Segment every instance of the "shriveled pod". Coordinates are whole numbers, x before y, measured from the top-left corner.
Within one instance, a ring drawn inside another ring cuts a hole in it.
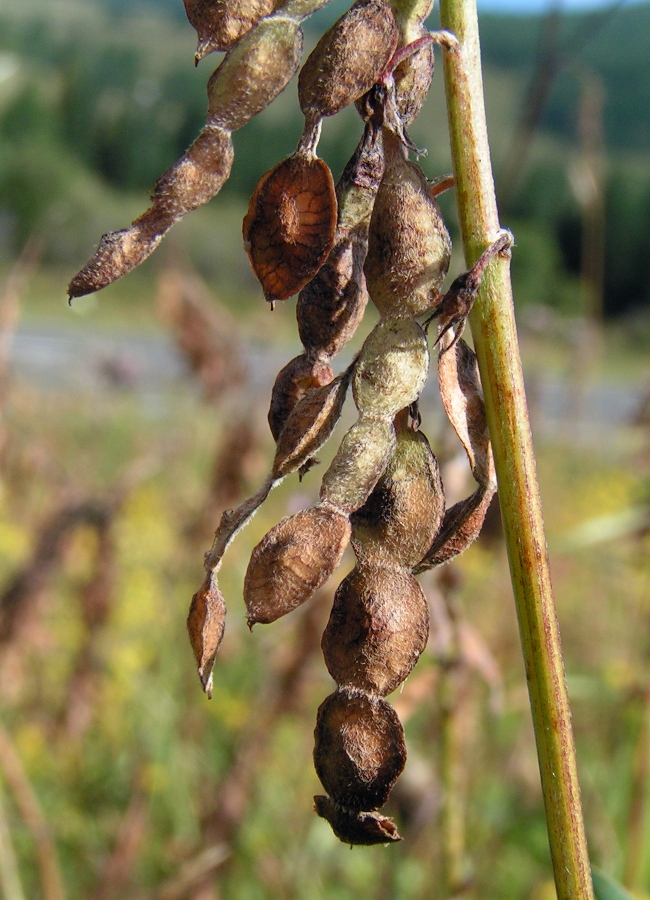
[[[397,688],[411,672],[426,645],[429,631],[429,614],[427,601],[419,584],[407,569],[360,563],[343,581],[337,590],[329,621],[322,639],[322,649],[328,670],[339,687],[385,697]]]
[[[426,98],[434,73],[434,52],[432,44],[428,44],[406,58],[393,71],[397,109],[404,125],[410,125],[420,112]],[[391,4],[399,31],[399,46],[410,45],[428,32],[423,23],[433,8],[433,0],[417,0],[408,4],[407,8],[397,0],[392,0]]]
[[[333,179],[327,164],[312,153],[299,150],[262,177],[252,197],[243,225],[244,244],[253,269],[263,288],[266,299],[271,303],[291,297],[310,281],[323,264],[332,248],[336,226],[337,208]]]
[[[390,460],[396,441],[395,430],[391,419],[360,418],[345,434],[333,459],[322,480],[320,492],[320,501],[328,503],[349,515],[365,503]]]
[[[322,703],[318,711],[315,732],[314,762],[318,776],[331,799],[344,808],[355,811],[373,811],[384,805],[392,787],[404,768],[406,753],[403,730],[396,713],[385,700],[345,690],[337,690]]]
[[[424,175],[418,166],[407,160],[401,140],[387,127],[384,131],[386,169],[375,202],[370,227],[368,253],[364,268],[370,297],[384,319],[399,316],[414,317],[426,312],[435,306],[440,289],[448,270],[451,253],[451,239],[442,218],[438,204],[431,194]]]
[[[204,582],[200,589],[192,598],[187,621],[187,626],[191,645],[194,652],[200,679],[205,690],[210,696],[211,690],[211,675],[216,655],[224,634],[226,610],[224,599],[218,586],[216,576],[212,573],[208,573]]]
[[[245,575],[244,593],[249,625],[272,622],[301,605],[325,582],[337,566],[349,541],[350,523],[346,515],[324,504],[319,504],[285,519],[273,528],[254,549]]]
[[[367,416],[392,417],[415,401],[419,396],[426,382],[429,366],[429,350],[425,334],[417,322],[404,318],[383,320],[374,328],[365,341],[355,366],[352,384],[355,402],[361,414]]]
[[[398,431],[396,446],[389,464],[364,505],[352,514],[352,543],[357,557],[365,562],[378,565],[399,564],[409,569],[420,562],[439,530],[445,510],[445,499],[438,465],[424,434],[406,428]]]
[[[271,401],[268,417],[269,426],[274,439],[277,441],[290,413],[295,406],[310,390],[330,383],[334,377],[333,369],[327,362],[319,360],[313,361],[309,360],[304,353],[293,359],[281,369],[276,378],[272,391]]]
[[[229,176],[234,156],[231,134],[218,127],[206,126],[182,158],[156,182],[150,208],[126,229],[103,235],[96,251],[89,261],[72,280],[68,288],[70,298],[80,297],[98,290],[112,283],[136,267],[152,253],[171,226],[188,212],[206,203],[216,195]]]
[[[205,56],[214,51],[225,51],[233,46],[264,17],[270,14],[276,5],[276,0],[183,0],[188,20],[197,32],[198,44],[195,59],[196,64]]]
[[[314,797],[314,808],[318,815],[328,821],[335,835],[343,842],[352,845],[371,845],[392,843],[402,840],[392,819],[381,815],[376,812],[358,812],[342,808],[327,796],[319,795]]]
[[[367,92],[385,69],[397,45],[398,31],[390,6],[386,0],[359,0],[321,38],[303,66],[299,75],[298,88],[301,109],[308,121],[334,115]]]

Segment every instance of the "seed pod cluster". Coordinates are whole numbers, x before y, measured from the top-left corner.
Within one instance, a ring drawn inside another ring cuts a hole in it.
[[[152,253],[171,226],[187,213],[206,203],[216,195],[229,176],[234,154],[231,135],[267,106],[284,89],[299,67],[303,45],[302,20],[328,0],[290,0],[273,14],[265,17],[264,0],[252,6],[239,0],[225,0],[221,3],[205,3],[200,0],[188,0],[186,8],[193,23],[206,23],[213,12],[222,23],[242,23],[227,55],[208,81],[208,112],[205,126],[183,157],[157,181],[151,199],[152,205],[126,229],[104,235],[96,252],[70,283],[68,292],[71,299],[96,291],[112,283],[141,263]],[[199,33],[199,47],[206,33],[202,29]],[[242,13],[244,7],[251,12]]]

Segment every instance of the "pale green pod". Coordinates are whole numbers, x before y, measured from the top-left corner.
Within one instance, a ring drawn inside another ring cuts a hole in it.
[[[329,468],[323,477],[320,493],[321,500],[348,514],[353,512],[364,504],[383,472],[394,450],[396,438],[394,425],[390,419],[366,419],[360,418],[349,430],[343,438],[339,448]]]
[[[375,202],[370,225],[368,251],[364,267],[369,294],[383,318],[400,316],[413,317],[430,311],[436,305],[441,287],[448,270],[451,253],[451,240],[442,218],[438,204],[432,196],[425,177],[420,168],[406,159],[400,139],[388,129],[384,129],[386,169]]]
[[[429,366],[429,351],[425,333],[416,321],[404,318],[382,320],[367,337],[360,353],[355,367],[352,384],[355,403],[363,416],[391,417],[415,401],[419,396],[426,382]]]
[[[267,106],[286,86],[298,69],[302,53],[303,33],[297,20],[277,14],[263,20],[238,43],[226,56],[209,80],[207,89],[209,101],[207,122],[232,131],[239,129]]]

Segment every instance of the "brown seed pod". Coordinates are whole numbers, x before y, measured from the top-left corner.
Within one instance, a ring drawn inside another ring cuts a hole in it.
[[[281,369],[277,376],[273,387],[268,418],[269,425],[273,438],[277,441],[291,412],[298,402],[311,390],[330,383],[334,377],[334,372],[329,363],[321,360],[312,361],[302,354],[293,359]]]
[[[303,35],[297,20],[275,15],[259,22],[227,55],[209,79],[207,89],[209,102],[208,122],[231,131],[239,129],[264,108],[283,90],[296,72],[302,55]]]
[[[329,503],[348,515],[363,505],[375,486],[389,461],[395,445],[395,430],[391,420],[359,419],[345,434],[330,466],[323,476],[320,493],[321,501]]]
[[[396,67],[393,73],[395,84],[397,109],[404,125],[408,126],[420,112],[430,86],[434,71],[434,60],[433,45],[428,45],[408,57]],[[414,0],[406,6],[398,2],[391,2],[399,32],[399,46],[404,47],[416,41],[428,32],[423,23],[433,9],[433,0]]]
[[[175,222],[188,212],[206,203],[218,192],[229,176],[234,154],[230,132],[207,125],[182,158],[156,182],[151,207],[127,229],[106,234],[102,237],[96,252],[70,283],[68,290],[70,298],[82,296],[98,290],[114,282],[145,260],[159,244],[163,236]]]
[[[451,252],[451,241],[437,204],[419,167],[406,159],[400,139],[390,129],[384,129],[386,168],[374,205],[370,227],[368,253],[364,268],[369,292],[382,317],[417,316],[430,310],[436,303],[442,283],[448,270]]]
[[[420,326],[411,319],[400,318],[381,321],[373,330],[364,343],[355,367],[352,384],[355,402],[361,414],[391,417],[415,401],[419,396],[426,382],[429,364],[429,352],[425,334]]]
[[[322,160],[309,153],[297,152],[274,168],[261,179],[252,197],[243,225],[244,244],[253,269],[263,288],[266,299],[270,302],[287,299],[299,291],[319,270],[332,248],[336,225],[337,207],[333,180],[328,167]]]
[[[328,671],[339,687],[385,697],[397,688],[411,672],[426,645],[429,631],[429,613],[427,601],[419,584],[407,569],[382,567],[364,564],[356,567],[343,581],[337,590],[328,624],[323,635],[322,648]]]
[[[328,821],[335,835],[344,843],[352,845],[370,845],[391,843],[402,840],[392,819],[382,816],[375,812],[354,812],[340,807],[328,797],[318,794],[314,799],[314,809],[318,815]]]
[[[352,543],[357,557],[365,562],[383,565],[399,563],[409,569],[417,564],[428,550],[440,528],[445,509],[444,491],[437,462],[423,433],[405,429],[398,432],[396,448],[386,470],[363,506],[352,514]]]
[[[372,811],[381,807],[386,801],[392,787],[404,768],[406,757],[403,729],[395,712],[390,705],[383,700],[344,690],[339,690],[327,697],[318,710],[315,732],[314,765],[321,783],[334,802],[347,809],[355,811]]]
[[[304,603],[327,579],[339,563],[350,537],[350,525],[347,516],[328,506],[319,504],[285,519],[269,531],[253,551],[247,570],[244,583],[244,598],[247,608],[249,625],[272,622]]]
[[[329,438],[341,414],[349,382],[349,377],[346,373],[330,384],[310,391],[293,409],[279,437],[272,472],[274,478],[282,478],[302,468]]]
[[[385,0],[358,0],[355,4],[323,35],[303,66],[299,75],[298,88],[301,109],[308,120],[334,115],[367,92],[371,88],[387,65],[397,45],[398,31],[390,6]]]
[[[276,0],[183,0],[188,20],[197,32],[198,38],[198,45],[195,57],[196,64],[205,56],[214,51],[225,51],[232,47],[264,17],[272,12],[276,4]]]
[[[223,597],[218,587],[215,574],[209,573],[199,591],[193,596],[187,620],[187,626],[191,645],[194,652],[198,668],[198,673],[205,691],[211,697],[212,671],[216,655],[224,633],[226,609]]]

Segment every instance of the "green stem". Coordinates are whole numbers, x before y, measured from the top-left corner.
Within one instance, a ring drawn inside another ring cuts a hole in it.
[[[479,301],[475,305],[470,320],[485,396],[487,414],[499,487],[499,492],[532,711],[555,881],[559,900],[592,900],[593,893],[580,799],[575,752],[558,627],[554,607],[538,485],[514,317],[508,259],[493,259],[483,278]],[[452,152],[458,207],[466,260],[469,267],[499,234],[499,224],[485,118],[477,18],[475,0],[440,0],[441,27],[452,31],[460,41],[460,51],[445,54],[444,67]]]

